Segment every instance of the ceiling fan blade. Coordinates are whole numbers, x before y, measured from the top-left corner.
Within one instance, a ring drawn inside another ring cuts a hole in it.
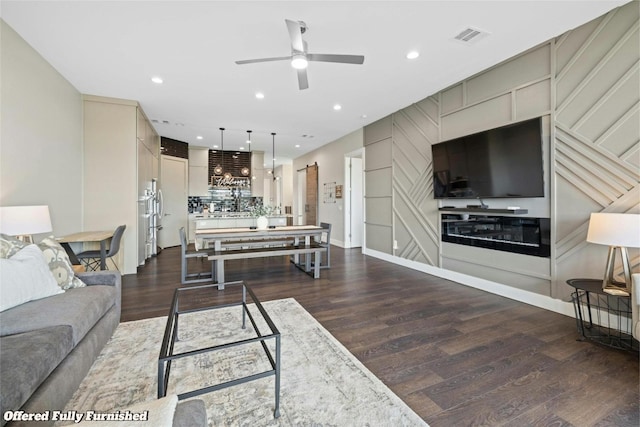
[[[299,52],[304,52],[304,43],[303,43],[301,26],[299,22],[285,19],[291,41],[292,50]]]
[[[307,54],[307,58],[309,61],[332,62],[338,63],[357,64],[363,64],[364,60],[364,56],[360,55],[352,55],[330,54]]]
[[[296,71],[298,76],[299,89],[302,90],[306,89],[309,87],[306,69],[300,69]]]
[[[255,59],[245,60],[235,61],[235,63],[239,65],[246,64],[263,62],[267,62],[285,60],[291,60],[291,56],[286,56],[282,57],[277,57],[267,58]]]

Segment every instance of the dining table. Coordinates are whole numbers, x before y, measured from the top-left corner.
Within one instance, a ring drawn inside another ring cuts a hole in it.
[[[60,237],[56,238],[56,239],[66,251],[73,265],[79,265],[80,262],[72,248],[71,249],[71,244],[76,243],[99,243],[100,247],[100,270],[106,270],[106,264],[107,242],[114,236],[114,230],[102,230],[98,231],[88,231],[78,232]]]
[[[265,229],[258,229],[254,227],[224,228],[195,229],[195,244],[196,250],[207,249],[212,249],[216,251],[231,250],[241,247],[268,247],[272,245],[279,245],[286,241],[292,241],[294,245],[304,245],[308,246],[315,240],[319,241],[324,230],[321,226],[310,225],[296,225],[292,226],[278,226]],[[311,269],[311,257],[306,255],[303,266],[299,261],[299,255],[292,255],[294,264],[308,273]],[[224,282],[224,261],[216,261],[217,278],[219,282]]]

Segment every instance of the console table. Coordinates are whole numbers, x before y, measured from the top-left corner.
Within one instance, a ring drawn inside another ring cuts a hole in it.
[[[100,243],[100,270],[106,270],[106,265],[107,241],[113,237],[114,231],[86,231],[84,232],[79,232],[61,237],[57,238],[56,239],[66,251],[73,265],[79,265],[80,263],[74,252],[70,246],[71,243]]]
[[[591,279],[577,278],[567,280],[567,284],[576,290],[571,294],[576,316],[577,327],[583,339],[589,340],[618,349],[639,351],[639,342],[632,337],[632,318],[631,300],[630,296],[618,296],[605,293],[602,288],[602,279]]]

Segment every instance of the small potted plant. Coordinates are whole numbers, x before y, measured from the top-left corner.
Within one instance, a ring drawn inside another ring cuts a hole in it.
[[[268,216],[272,215],[274,211],[274,207],[267,205],[258,204],[250,208],[250,215],[256,218],[256,223],[257,229],[263,230],[268,228]]]

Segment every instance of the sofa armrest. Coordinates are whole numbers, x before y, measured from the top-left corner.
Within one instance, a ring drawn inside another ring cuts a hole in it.
[[[632,335],[636,340],[640,340],[640,273],[632,273],[632,288],[631,297],[632,319]]]
[[[117,272],[105,270],[103,271],[87,272],[76,274],[76,276],[86,284],[89,285],[107,285],[121,287],[121,274]]]
[[[203,401],[199,399],[192,399],[194,400],[181,401],[176,407],[174,415],[172,427],[207,427],[207,417],[205,405]]]
[[[117,271],[101,270],[103,271],[86,272],[75,275],[88,286],[99,285],[114,286],[117,291],[116,306],[119,314],[121,309],[121,273]]]

